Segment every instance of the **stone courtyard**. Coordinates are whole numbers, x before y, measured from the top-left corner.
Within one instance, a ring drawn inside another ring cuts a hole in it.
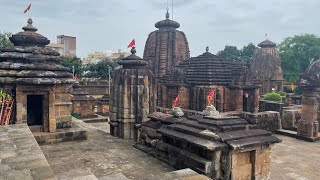
[[[115,179],[119,180],[127,178],[130,179],[155,179],[154,177],[160,174],[174,171],[174,169],[162,162],[136,149],[132,146],[135,142],[112,137],[109,133],[109,128],[108,124],[104,122],[87,124],[78,120],[75,120],[79,125],[88,131],[88,140],[80,142],[69,142],[52,145],[48,145],[40,146],[57,179],[71,179],[75,178],[92,179]],[[300,140],[294,138],[277,135],[283,142],[275,145],[272,154],[272,160],[271,179],[282,180],[316,180],[320,175],[318,168],[320,165],[320,142],[311,143]]]

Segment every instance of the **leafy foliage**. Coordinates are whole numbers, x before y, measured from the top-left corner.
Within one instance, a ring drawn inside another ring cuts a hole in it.
[[[290,82],[295,82],[298,78],[301,73],[303,73],[308,66],[311,62],[320,58],[320,38],[314,35],[310,34],[304,34],[302,35],[297,35],[293,37],[288,37],[278,46],[279,48],[281,58],[283,73],[284,71],[284,79]]]
[[[11,46],[12,46],[14,45],[10,42],[9,37],[13,36],[12,35],[12,33],[8,33],[6,32],[4,33],[0,33],[0,48],[5,48]]]
[[[266,100],[278,102],[282,100],[281,96],[277,93],[273,92],[271,93],[269,93],[265,95],[264,100]]]
[[[239,63],[242,61],[246,62],[247,68],[250,68],[251,66],[254,52],[257,47],[252,43],[249,43],[249,44],[245,46],[241,49],[240,50],[235,46],[225,46],[224,50],[218,52],[217,55],[226,59],[227,60],[237,63]]]
[[[242,60],[241,55],[241,51],[235,46],[227,46],[229,45],[225,46],[224,50],[218,52],[217,55],[226,59],[227,60],[234,62],[238,62],[238,63]]]
[[[241,55],[242,61],[243,59],[246,63],[249,70],[250,68],[253,60],[253,56],[255,51],[257,47],[252,43],[247,44],[249,45],[244,46],[241,50]]]
[[[118,66],[119,65],[115,62],[110,61],[106,60],[102,60],[104,61],[101,61],[96,64],[90,64],[85,68],[86,72],[85,77],[96,78],[106,79],[110,78],[108,77],[109,71],[109,66],[110,68],[110,75],[112,76],[114,71]]]
[[[281,96],[285,96],[287,94],[284,92],[280,91],[275,93],[279,94]]]
[[[80,58],[74,57],[62,56],[61,59],[61,64],[66,67],[70,69],[69,70],[72,74],[73,68],[72,68],[74,65],[75,74],[80,75],[78,76],[82,75],[83,71],[83,69],[82,62]]]

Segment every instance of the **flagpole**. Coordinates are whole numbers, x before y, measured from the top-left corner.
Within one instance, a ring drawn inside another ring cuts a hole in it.
[[[172,1],[172,21],[173,19],[173,0]]]

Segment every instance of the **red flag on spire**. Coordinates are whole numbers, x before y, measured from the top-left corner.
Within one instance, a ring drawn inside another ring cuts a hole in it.
[[[175,98],[174,102],[173,107],[176,107],[178,105],[179,99],[179,95]]]
[[[128,48],[135,46],[135,40],[134,38],[128,46]]]
[[[30,3],[28,7],[24,10],[24,13],[26,13],[30,10],[32,3]]]

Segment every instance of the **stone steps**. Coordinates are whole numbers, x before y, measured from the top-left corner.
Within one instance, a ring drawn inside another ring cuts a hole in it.
[[[196,121],[191,120],[187,119],[186,119],[182,121],[177,121],[176,124],[180,124],[190,127],[199,129],[204,130],[208,128],[208,126],[204,124],[200,124]]]
[[[166,128],[168,127],[163,127],[158,130],[164,136],[166,136],[181,140],[182,141],[193,144],[202,148],[205,149],[212,151],[221,149],[223,145],[218,142],[215,142],[205,139],[181,132],[175,131],[174,129]]]
[[[260,136],[270,136],[271,134],[271,132],[263,130],[261,130],[257,129],[257,130],[238,131],[226,132],[222,133],[218,133],[219,137],[220,135],[221,140],[225,142],[229,141],[242,139],[247,138],[255,137]]]
[[[164,143],[168,148],[168,153],[169,161],[168,161],[170,165],[178,169],[186,168],[187,167],[192,169],[199,173],[204,174],[209,177],[211,176],[213,172],[214,166],[212,161],[199,156],[199,155],[189,152],[185,150],[169,144]],[[179,156],[176,155],[179,154]]]
[[[205,130],[204,129],[200,129],[184,125],[180,124],[175,124],[167,126],[167,128],[176,130],[176,131],[191,135],[196,136],[194,137],[204,138],[208,140],[215,141],[220,139],[216,134],[210,131],[205,132]]]
[[[179,180],[186,180],[190,179],[199,180],[209,180],[211,179],[203,175],[201,175],[194,171],[188,168],[186,169],[184,169],[171,172],[167,173],[164,173],[154,177],[151,179],[160,180],[174,180],[172,179]],[[145,180],[147,180],[146,178]]]

